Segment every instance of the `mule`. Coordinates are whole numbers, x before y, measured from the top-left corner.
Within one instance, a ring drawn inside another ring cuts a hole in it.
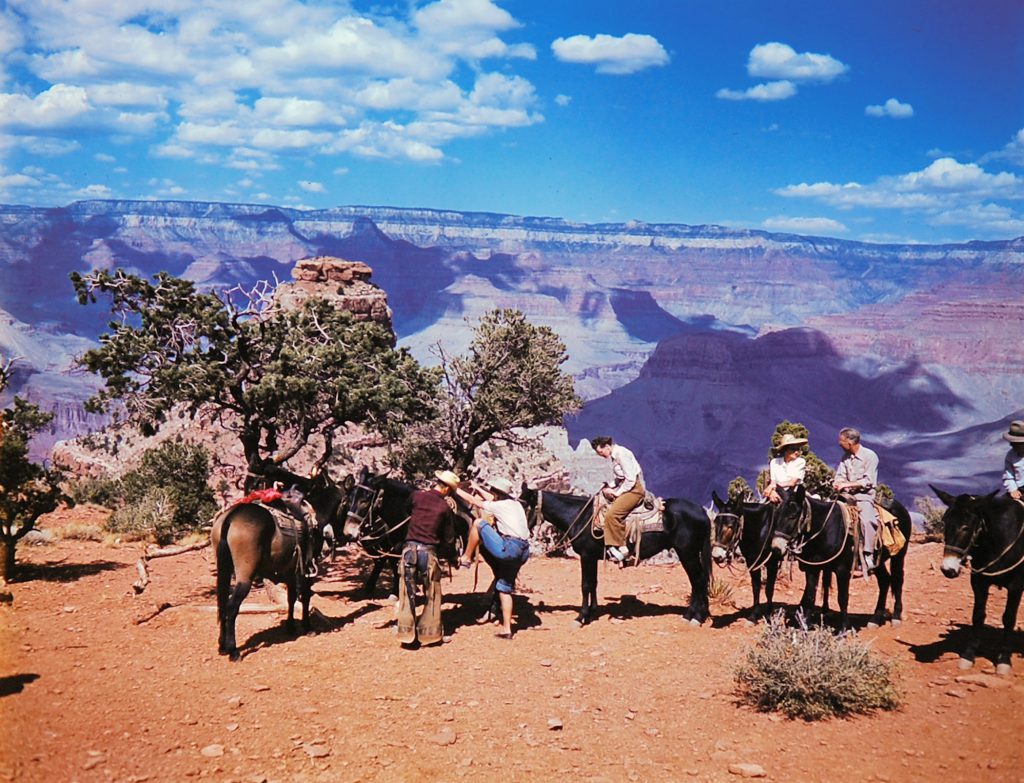
[[[936,495],[947,507],[943,517],[945,543],[941,568],[943,575],[951,579],[958,577],[965,561],[970,560],[970,582],[974,598],[971,634],[966,648],[961,654],[960,668],[967,669],[973,666],[984,627],[989,590],[992,585],[1007,589],[1007,599],[1002,619],[1003,628],[996,654],[996,672],[1001,675],[1009,675],[1011,671],[1011,642],[1024,586],[1024,505],[1006,494],[1000,495],[996,492],[986,495],[963,494],[954,496],[931,485]]]
[[[776,523],[771,546],[782,558],[788,554],[794,557],[805,575],[805,586],[799,606],[808,619],[815,614],[818,582],[823,572],[828,580],[834,575],[837,584],[839,611],[839,627],[844,630],[849,627],[848,612],[850,581],[856,555],[853,536],[849,533],[839,501],[827,501],[808,496],[804,485],[799,485],[784,498],[777,513]],[[826,590],[821,613],[822,619],[827,609],[828,596]]]
[[[356,541],[374,561],[371,571],[363,587],[364,595],[372,595],[381,572],[386,565],[391,571],[396,592],[398,588],[398,563],[408,530],[410,497],[418,489],[411,485],[383,475],[373,475],[364,467],[350,489],[343,532],[344,539]],[[437,556],[455,563],[458,557],[457,545],[453,541],[442,543]],[[454,537],[465,539],[466,532],[459,524]]]
[[[648,558],[667,549],[674,549],[691,583],[691,601],[682,618],[694,625],[699,625],[709,618],[708,598],[711,567],[710,520],[704,509],[693,501],[678,498],[664,500],[664,530],[643,533],[640,544],[640,559]],[[605,549],[603,539],[594,536],[591,521],[594,498],[532,489],[524,485],[520,497],[530,512],[551,523],[580,557],[582,604],[574,623],[582,627],[596,619],[597,603],[598,565],[604,557]]]
[[[240,607],[250,590],[254,578],[259,577],[286,585],[288,606],[287,629],[294,633],[294,605],[297,599],[302,603],[302,629],[309,631],[309,605],[312,593],[312,574],[315,570],[315,557],[323,545],[318,525],[312,521],[295,519],[294,524],[281,525],[270,510],[260,503],[240,502],[215,518],[211,530],[211,541],[217,564],[217,599],[219,630],[218,651],[236,662],[240,656],[236,641],[235,626]]]
[[[730,565],[738,549],[751,579],[753,605],[748,616],[749,621],[754,623],[772,615],[775,585],[782,558],[780,553],[771,546],[775,528],[776,506],[770,503],[756,503],[739,500],[725,502],[713,491],[712,496],[716,514],[714,519],[711,557],[718,565]],[[762,572],[763,570],[765,602],[761,604]]]

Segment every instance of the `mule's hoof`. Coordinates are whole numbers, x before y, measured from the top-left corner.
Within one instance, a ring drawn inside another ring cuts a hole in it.
[[[240,659],[240,653],[236,650],[228,652],[230,662],[238,662]]]
[[[688,620],[688,624],[693,627],[700,627],[702,623],[696,618],[692,618]]]
[[[902,625],[902,620],[899,618],[894,618],[896,617],[892,618],[891,623],[893,627],[898,627]]]
[[[577,618],[572,621],[572,624],[574,628],[579,629],[583,628],[584,624],[581,620]]]
[[[961,670],[965,670],[973,668],[974,664],[974,660],[965,658],[959,658],[958,668]]]
[[[996,667],[996,674],[1000,676],[1010,676],[1012,672],[1011,664],[1007,663],[999,663]]]
[[[870,621],[864,626],[868,629],[872,629],[872,630],[880,628],[880,624],[874,621]]]

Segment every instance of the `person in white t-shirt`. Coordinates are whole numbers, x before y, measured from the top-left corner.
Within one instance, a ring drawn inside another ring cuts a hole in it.
[[[799,438],[790,433],[785,433],[775,450],[776,456],[769,462],[769,483],[764,487],[763,495],[770,503],[777,504],[781,503],[781,498],[777,490],[780,488],[791,489],[803,483],[806,470],[806,459],[800,454],[809,441],[805,438]]]
[[[486,481],[487,489],[475,488],[475,493],[457,490],[459,497],[468,504],[493,517],[493,524],[484,518],[477,519],[471,527],[468,541],[459,565],[463,567],[470,566],[478,550],[495,574],[495,589],[499,598],[503,630],[496,634],[499,638],[512,639],[513,593],[518,572],[530,556],[528,523],[523,505],[513,497],[513,487],[507,479],[496,477]]]

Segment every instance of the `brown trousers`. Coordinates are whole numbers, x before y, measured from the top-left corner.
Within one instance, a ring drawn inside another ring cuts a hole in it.
[[[631,511],[637,507],[644,499],[646,491],[641,483],[637,482],[632,489],[613,500],[607,509],[604,521],[604,545],[609,546],[622,546],[626,544],[625,536],[626,530],[624,521]]]
[[[417,615],[417,603],[415,593],[409,594],[406,572],[407,567],[404,556],[399,563],[399,600],[397,610],[397,630],[399,642],[406,644],[417,641],[425,645],[443,641],[443,627],[441,609],[442,599],[440,563],[431,547],[427,557],[427,576],[424,587],[426,601]]]

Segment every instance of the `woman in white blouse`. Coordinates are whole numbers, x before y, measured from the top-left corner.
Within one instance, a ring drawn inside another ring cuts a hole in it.
[[[763,494],[768,501],[774,504],[782,502],[777,490],[781,488],[791,489],[803,483],[806,469],[806,460],[800,455],[803,448],[809,441],[805,438],[798,438],[790,433],[785,433],[774,452],[778,455],[769,462],[769,482],[765,488]]]

